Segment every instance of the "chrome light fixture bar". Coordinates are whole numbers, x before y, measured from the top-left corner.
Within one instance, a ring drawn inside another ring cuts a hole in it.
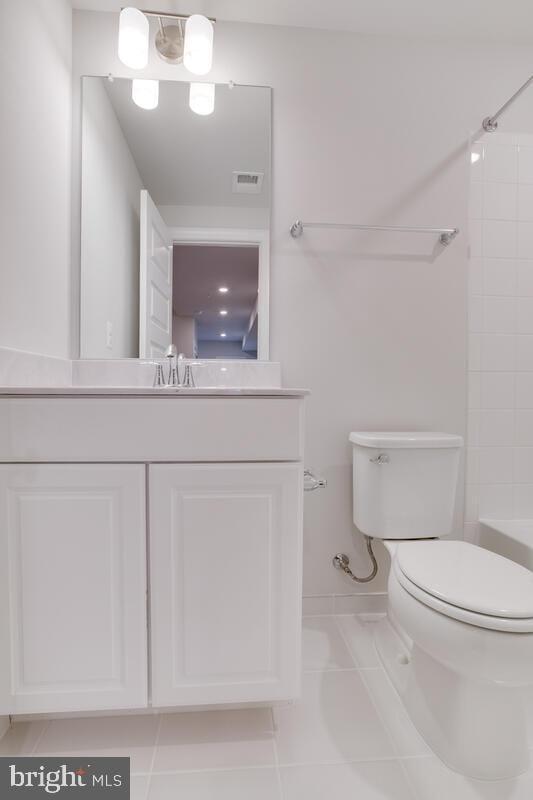
[[[533,76],[531,76],[512,96],[494,115],[486,117],[482,122],[482,126],[485,132],[492,133],[496,131],[498,127],[498,119],[514,102],[533,82]]]
[[[179,64],[183,62],[186,68],[195,75],[205,75],[210,71],[212,63],[213,43],[213,25],[217,20],[198,14],[188,15],[144,10],[131,7],[123,7],[120,13],[119,34],[119,58],[127,66],[133,69],[144,69],[148,62],[149,36],[148,18],[156,18],[159,22],[159,29],[155,37],[155,47],[161,58],[168,63]],[[175,23],[168,25],[163,23],[165,19]]]
[[[419,227],[393,226],[378,226],[358,224],[336,223],[304,222],[297,219],[290,228],[290,233],[293,238],[299,238],[303,233],[305,228],[315,228],[387,232],[403,232],[414,233],[435,234],[439,236],[439,242],[445,246],[449,245],[459,233],[459,228],[441,228]]]

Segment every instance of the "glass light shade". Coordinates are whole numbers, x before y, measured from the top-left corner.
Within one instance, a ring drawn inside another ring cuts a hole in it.
[[[119,25],[118,56],[121,62],[132,69],[142,69],[147,66],[149,53],[149,23],[147,17],[138,9],[130,7],[124,9],[120,12]]]
[[[132,82],[132,98],[136,105],[143,109],[148,110],[154,109],[158,106],[159,92],[159,83],[157,80],[139,79],[134,79]]]
[[[210,70],[212,65],[213,47],[213,40],[214,32],[212,23],[204,15],[194,14],[188,18],[185,27],[183,63],[188,70],[194,74],[199,75],[206,75]]]
[[[209,115],[214,111],[215,101],[215,84],[211,83],[190,83],[189,103],[190,109],[197,114],[202,115]]]

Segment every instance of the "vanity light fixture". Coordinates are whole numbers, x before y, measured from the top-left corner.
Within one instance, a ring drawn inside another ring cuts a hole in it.
[[[229,312],[225,309],[221,309],[219,312],[220,315],[222,316],[226,316],[228,313]]]
[[[175,64],[184,63],[186,68],[195,75],[206,75],[212,67],[214,30],[213,23],[217,20],[198,14],[188,15],[142,10],[131,7],[121,9],[119,21],[119,35],[118,54],[121,61],[127,66],[134,69],[143,69],[148,65],[150,32],[149,17],[157,18],[159,28],[155,36],[155,48],[162,59],[168,63]],[[172,24],[165,24],[167,20]]]
[[[183,60],[186,68],[195,75],[205,75],[211,70],[213,53],[213,25],[209,19],[202,15],[198,14],[193,14],[187,20],[185,27],[184,50]]]
[[[136,105],[145,110],[152,110],[158,107],[159,91],[159,82],[156,80],[142,79],[134,79],[132,82],[132,98]]]
[[[129,7],[121,9],[119,21],[118,55],[121,62],[132,69],[144,69],[148,63],[149,39],[149,21],[143,12],[136,8]]]
[[[189,105],[191,110],[195,113],[204,116],[209,115],[214,112],[215,100],[215,84],[211,83],[205,83],[193,82],[190,84],[189,99]]]

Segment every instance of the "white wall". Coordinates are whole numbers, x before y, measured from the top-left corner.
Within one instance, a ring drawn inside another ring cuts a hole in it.
[[[82,358],[121,358],[137,357],[139,353],[139,236],[140,193],[143,183],[103,83],[93,79],[86,79],[83,86],[82,149],[81,255],[81,330],[80,353]],[[107,329],[112,325],[112,337],[108,340]]]
[[[71,9],[68,0],[32,0],[32,2],[0,3],[0,62],[2,75],[0,89],[0,346],[59,356],[68,356],[70,352],[71,94]]]
[[[175,227],[251,229],[268,229],[270,225],[270,209],[253,207],[214,206],[168,205],[159,205],[158,209],[165,223],[170,227]]]
[[[465,434],[466,409],[466,330],[468,135],[531,73],[531,48],[409,39],[218,23],[212,79],[273,86],[273,200],[271,302],[271,356],[282,362],[284,383],[313,390],[307,404],[306,463],[328,480],[328,489],[306,496],[304,593],[310,595],[374,591],[387,585],[384,570],[373,584],[357,587],[331,568],[331,556],[339,550],[350,554],[353,566],[362,573],[368,569],[362,538],[353,536],[351,509],[351,455],[347,439],[350,430],[380,428],[433,429]],[[76,73],[131,75],[116,59],[116,15],[81,13],[75,15]],[[462,236],[433,260],[423,256],[433,251],[434,239],[422,237],[307,232],[301,240],[290,239],[288,228],[297,219],[460,227]],[[186,78],[183,69],[164,65],[153,55],[145,77]],[[462,528],[459,508],[456,532]]]
[[[471,255],[469,267],[469,434],[468,438],[465,531],[467,538],[476,540],[479,518],[504,519],[533,519],[533,134],[496,133],[473,143],[472,153],[476,159],[471,166],[470,209]]]

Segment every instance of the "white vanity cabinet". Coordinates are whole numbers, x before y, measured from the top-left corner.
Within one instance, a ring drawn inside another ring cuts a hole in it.
[[[293,698],[299,694],[300,662],[303,458],[303,396],[155,397],[86,397],[0,397],[0,714],[22,714],[186,707],[260,703]]]
[[[0,465],[0,712],[11,714],[136,707],[146,706],[147,694],[145,496],[145,467],[140,465],[70,465]]]
[[[150,512],[152,699],[155,705],[193,705],[236,702],[266,701],[294,696],[298,693],[300,657],[300,587],[299,572],[301,544],[299,535],[302,482],[301,468],[296,464],[207,464],[203,465],[154,465],[149,468]]]

